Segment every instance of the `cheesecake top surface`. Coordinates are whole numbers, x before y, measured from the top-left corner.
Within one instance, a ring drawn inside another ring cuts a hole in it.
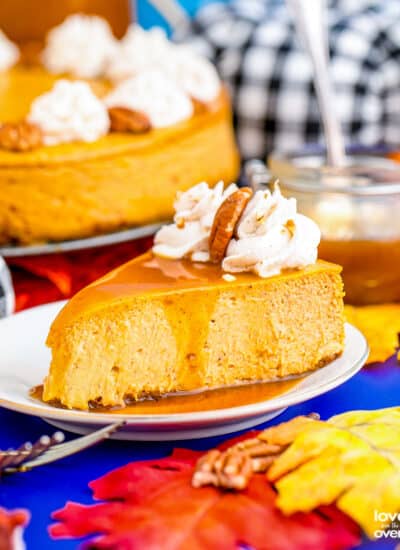
[[[197,112],[190,118],[167,128],[158,128],[143,134],[136,135],[129,133],[110,133],[91,143],[83,142],[64,143],[52,146],[44,146],[34,150],[25,152],[16,152],[0,149],[0,168],[9,167],[47,165],[68,162],[80,162],[87,159],[102,157],[108,157],[121,154],[160,146],[164,143],[173,141],[191,133],[219,117],[225,117],[229,111],[229,100],[227,90],[222,87],[219,96],[203,110]],[[4,72],[0,73],[0,122],[15,122],[25,117],[29,111],[32,101],[41,94],[50,90],[59,77],[51,74],[39,66],[26,67],[21,65]],[[106,81],[97,80],[90,83],[97,96],[102,96],[110,89]]]
[[[266,278],[262,278],[250,272],[239,273],[235,274],[234,280],[227,280],[222,277],[226,274],[220,264],[204,263],[199,263],[188,260],[175,260],[159,257],[149,251],[114,270],[78,292],[64,307],[54,322],[53,328],[60,328],[64,325],[68,325],[83,314],[88,314],[96,312],[113,303],[117,303],[136,296],[157,295],[195,290],[206,290],[211,287],[230,288],[240,285],[265,285],[278,280],[287,280],[300,277],[306,274],[329,271],[340,272],[341,266],[320,260],[316,263],[301,269],[288,270],[278,275]]]

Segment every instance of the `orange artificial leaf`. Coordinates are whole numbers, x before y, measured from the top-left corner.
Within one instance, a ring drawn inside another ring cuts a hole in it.
[[[359,543],[359,531],[356,525],[334,507],[330,506],[311,513],[298,513],[286,518],[275,506],[276,493],[263,474],[254,475],[246,490],[241,492],[224,491],[213,487],[193,488],[191,481],[195,464],[202,453],[178,450],[170,457],[157,460],[131,463],[110,473],[90,484],[96,498],[104,502],[87,506],[68,502],[65,508],[54,513],[53,518],[59,522],[49,528],[53,538],[96,536],[85,546],[90,549],[129,550],[210,550],[235,550],[240,547],[249,547],[259,550],[333,550],[348,549]]]
[[[400,152],[398,151],[396,151],[389,154],[388,157],[394,160],[395,161],[400,163]]]
[[[367,363],[379,362],[383,362],[395,353],[399,346],[400,322],[400,304],[383,304],[379,305],[364,306],[358,307],[345,305],[345,312],[346,320],[357,327],[365,336],[370,347],[370,355]],[[400,352],[398,357],[400,361]]]

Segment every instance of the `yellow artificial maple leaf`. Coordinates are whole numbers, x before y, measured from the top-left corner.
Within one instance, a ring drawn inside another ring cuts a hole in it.
[[[346,320],[356,326],[366,336],[370,349],[370,355],[367,363],[382,362],[389,358],[395,351],[399,345],[400,321],[400,304],[379,304],[381,305],[362,306],[358,307],[349,305],[345,305],[345,314]],[[400,361],[400,351],[398,356]]]
[[[395,524],[394,517],[397,521],[400,530],[400,517],[396,517],[400,510],[400,407],[371,411],[354,411],[332,417],[328,422],[317,421],[309,422],[305,428],[297,435],[292,444],[272,465],[268,472],[268,477],[275,485],[278,492],[277,505],[285,515],[300,511],[310,511],[324,504],[336,503],[337,507],[356,521],[372,539],[378,530]]]

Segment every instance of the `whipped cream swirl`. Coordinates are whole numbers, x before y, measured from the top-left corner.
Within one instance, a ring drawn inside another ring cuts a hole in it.
[[[87,83],[76,81],[58,80],[50,91],[36,98],[33,102],[28,117],[28,121],[39,126],[44,134],[44,144],[49,145],[78,141],[93,142],[108,132],[110,123],[106,107],[95,95]]]
[[[283,197],[277,185],[274,191],[257,191],[248,204],[236,229],[236,237],[230,241],[222,264],[223,270],[231,273],[251,271],[262,277],[267,277],[279,274],[283,269],[292,268],[301,268],[314,263],[317,259],[319,242],[321,235],[317,224],[309,218],[297,213],[297,204],[294,198],[287,199]]]
[[[18,61],[19,57],[19,50],[17,46],[7,38],[7,37],[0,29],[0,71],[6,70],[10,68]]]
[[[172,259],[189,258],[193,261],[206,262],[210,259],[208,241],[216,212],[223,201],[232,193],[237,190],[237,185],[231,184],[225,191],[223,182],[219,182],[214,188],[210,188],[207,183],[202,182],[185,192],[179,193],[174,204],[175,213],[174,224],[164,226],[156,233],[153,251],[156,255]]]
[[[138,25],[131,25],[113,53],[106,72],[107,77],[114,81],[118,82],[134,76],[144,71],[156,68],[161,69],[165,64],[170,56],[173,45],[167,38],[166,34],[163,29],[156,27],[146,31]]]
[[[108,68],[107,75],[110,79],[118,82],[138,75],[143,72],[154,70],[162,72],[189,96],[203,102],[210,102],[218,96],[221,86],[219,77],[216,70],[211,62],[195,53],[189,46],[176,45],[168,40],[164,31],[158,27],[147,31],[136,25],[132,25],[116,49]]]
[[[67,73],[82,78],[94,78],[103,74],[117,47],[117,42],[107,21],[100,17],[80,14],[68,16],[60,25],[53,28],[47,35],[47,44],[42,54],[42,60],[46,68],[51,72],[57,74]]]
[[[191,97],[201,102],[207,103],[216,99],[220,92],[221,86],[218,74],[212,63],[207,59],[196,54],[187,46],[180,46],[174,45],[169,58],[165,64],[164,69],[168,75]]]
[[[144,72],[119,84],[104,100],[107,107],[123,107],[133,110],[139,111],[147,115],[150,120],[152,127],[159,128],[171,126],[191,117],[193,113],[193,105],[189,97],[170,79],[162,72],[158,70],[153,70]]]

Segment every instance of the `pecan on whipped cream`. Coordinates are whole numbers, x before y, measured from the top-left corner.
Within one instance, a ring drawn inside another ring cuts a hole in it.
[[[194,109],[189,97],[169,78],[162,71],[154,69],[144,72],[136,76],[121,83],[104,99],[105,105],[109,108],[117,107],[124,108],[143,113],[148,117],[153,128],[161,128],[171,126],[187,119],[191,117]]]
[[[214,188],[210,188],[207,183],[203,182],[184,192],[179,193],[174,204],[175,214],[173,224],[163,226],[156,234],[153,249],[155,255],[174,259],[189,258],[193,261],[206,262],[210,260],[209,239],[215,215],[219,207],[227,197],[238,189],[236,185],[232,184],[224,190],[224,182],[219,182]]]
[[[229,243],[222,265],[223,270],[232,273],[251,271],[262,277],[267,277],[279,274],[283,269],[294,268],[301,268],[314,263],[317,259],[319,242],[321,237],[320,231],[316,223],[306,216],[297,213],[297,206],[295,198],[284,198],[276,184],[274,191],[264,190],[257,191],[249,202],[236,228],[236,235]]]
[[[75,14],[69,16],[59,25],[50,30],[47,36],[45,49],[42,53],[42,60],[45,67],[51,72],[57,74],[63,74],[67,73],[80,78],[93,78],[103,75],[114,54],[117,46],[117,42],[107,21],[101,17],[81,14]]]
[[[262,278],[279,274],[284,269],[303,268],[316,262],[321,234],[317,224],[309,218],[297,212],[297,204],[294,198],[285,198],[276,184],[272,192],[268,190],[260,190],[253,194],[249,188],[238,188],[234,183],[224,191],[222,181],[215,188],[211,188],[204,182],[179,195],[174,205],[175,209],[174,224],[162,227],[156,235],[153,250],[156,255],[174,259],[189,258],[193,261],[213,261],[221,264],[223,271],[228,273],[253,272]]]
[[[18,122],[7,123],[0,125],[0,149],[16,152],[27,152],[38,148],[43,145],[43,135],[41,129],[36,125],[23,120]]]
[[[151,129],[151,124],[149,119],[145,114],[138,111],[132,110],[122,107],[111,107],[108,109],[108,113],[110,120],[110,131],[115,132],[128,132],[136,134],[145,133]]]
[[[210,256],[210,260],[214,263],[220,263],[225,256],[226,250],[235,231],[237,224],[251,197],[253,192],[251,188],[245,187],[237,190],[228,196],[222,203],[215,214],[209,240]]]
[[[87,83],[79,81],[58,80],[50,91],[38,97],[33,101],[27,121],[36,125],[43,131],[43,140],[45,145],[52,145],[77,141],[94,142],[109,131],[110,122],[106,107],[95,95]]]
[[[18,47],[11,41],[7,37],[0,29],[0,71],[4,71],[9,69],[16,64],[19,59],[20,55]]]

